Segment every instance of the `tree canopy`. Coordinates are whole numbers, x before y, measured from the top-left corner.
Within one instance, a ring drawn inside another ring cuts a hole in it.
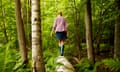
[[[65,56],[71,63],[74,67],[76,71],[77,72],[107,72],[112,71],[116,72],[120,71],[119,51],[118,46],[120,42],[116,39],[119,39],[120,31],[119,27],[118,27],[120,23],[120,9],[119,4],[120,4],[119,0],[88,0],[89,1],[91,2],[91,14],[92,28],[91,26],[92,38],[93,45],[95,60],[95,64],[94,64],[90,61],[89,61],[87,53],[86,30],[85,22],[86,18],[85,19],[86,7],[86,2],[87,0],[40,0],[40,11],[41,31],[41,39],[43,58],[45,65],[46,72],[54,72],[56,64],[54,63],[56,58],[59,54],[58,44],[54,33],[53,37],[50,36],[50,35],[52,28],[52,26],[56,17],[58,12],[61,11],[63,12],[63,16],[66,18],[68,25],[68,37],[66,41],[65,42]],[[18,34],[16,24],[15,4],[14,0],[10,0],[4,1],[6,0],[0,0],[0,58],[0,68],[1,72],[14,72],[12,71],[19,72],[28,72],[32,70],[32,33],[31,28],[32,30],[31,15],[32,17],[31,11],[32,3],[31,5],[31,0],[20,0],[21,4],[21,10],[20,8],[21,15],[21,19],[22,17],[25,33],[25,37],[26,47],[28,50],[28,59],[29,61],[27,65],[22,64],[22,60],[20,51],[19,50],[19,46],[20,46],[18,38]],[[116,56],[115,59],[114,58],[113,60],[114,56]]]

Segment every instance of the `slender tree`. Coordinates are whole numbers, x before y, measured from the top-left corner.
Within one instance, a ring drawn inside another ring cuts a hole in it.
[[[79,26],[80,28],[80,21],[79,23],[80,17],[80,13],[77,8],[76,3],[76,2],[77,1],[73,0],[73,6],[71,6],[75,9],[73,9],[74,19],[73,17],[74,21],[75,31],[76,41],[75,39],[76,43],[75,41],[76,46],[75,44],[76,48],[77,46],[78,55],[78,59],[81,59],[82,54],[81,56],[82,53],[81,51],[82,49],[82,48],[80,44],[81,44],[80,31]]]
[[[79,27],[80,27],[79,24],[80,24],[79,21],[79,16],[80,16],[76,11],[76,15],[74,16],[76,16],[75,20],[75,24],[76,34],[76,42],[77,48],[79,55],[78,53],[79,57],[77,58],[81,59],[82,54],[81,56],[82,53],[81,51],[82,49],[82,48],[80,44],[81,44],[80,34]]]
[[[18,36],[19,45],[21,54],[22,60],[24,64],[27,63],[28,63],[28,58],[27,54],[28,56],[26,45],[25,33],[24,28],[23,21],[21,15],[21,5],[20,0],[14,0],[15,2],[15,7],[16,19],[16,23]]]
[[[8,42],[8,38],[7,33],[5,20],[5,11],[2,6],[2,0],[1,1],[1,7],[0,7],[2,11],[2,23],[1,23],[3,26],[3,32],[6,40],[6,44]]]
[[[26,25],[27,29],[31,29],[31,0],[27,0],[27,21],[26,19],[27,23],[27,27]],[[31,49],[32,44],[30,43],[32,43],[31,40],[31,31],[29,31],[28,34],[28,45]]]
[[[22,0],[24,1],[20,4],[22,4],[21,6],[22,8],[21,7],[22,11],[22,16],[24,25],[28,24],[27,23],[27,0]]]
[[[101,39],[102,35],[101,37],[103,27],[102,23],[103,19],[102,20],[103,12],[102,6],[99,11],[99,15],[100,17],[98,27],[99,27],[98,30],[96,37],[96,45],[97,49],[96,47],[96,52],[99,56],[100,51],[100,47]],[[101,0],[101,1],[102,1],[103,0]]]
[[[117,17],[115,27],[115,32],[114,45],[114,58],[116,58],[120,59],[120,13]],[[120,0],[115,0],[116,2],[116,10],[119,11],[120,9]]]
[[[30,32],[31,26],[31,12],[29,2],[31,0],[23,0],[22,2],[21,0],[22,8],[22,13],[23,23],[25,28],[25,32],[26,36],[28,36],[26,39],[26,43],[28,48],[31,48],[31,30]]]
[[[85,17],[86,31],[86,37],[87,49],[88,59],[90,59],[94,64],[95,60],[94,51],[93,47],[92,34],[92,24],[91,11],[91,4],[90,0],[86,0],[86,4],[85,13]]]
[[[32,5],[32,58],[33,64],[32,62],[33,66],[33,72],[45,72],[45,68],[43,59],[42,48],[42,40],[41,33],[42,35],[41,28],[41,20],[40,15],[41,17],[40,10],[40,0],[33,0],[31,1]]]

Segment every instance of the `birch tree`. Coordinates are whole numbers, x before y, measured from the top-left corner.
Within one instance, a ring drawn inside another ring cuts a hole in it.
[[[42,35],[41,29],[41,25],[40,10],[40,0],[31,0],[32,6],[32,59],[33,63],[32,64],[33,68],[33,72],[45,72],[45,68],[43,59],[42,48],[42,40],[41,33]]]

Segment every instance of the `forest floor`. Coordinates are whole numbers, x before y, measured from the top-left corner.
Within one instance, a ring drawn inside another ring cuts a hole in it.
[[[105,59],[113,58],[112,54],[113,56],[112,51],[113,50],[106,49],[108,50],[102,50],[98,52],[95,52],[95,62],[100,62]],[[98,71],[96,72],[116,72],[114,71],[109,70],[111,69],[107,69],[106,70],[105,65],[101,65],[98,67]],[[83,50],[82,53],[82,58],[87,58],[87,50]],[[69,59],[72,65],[74,65],[78,63],[80,61],[78,60],[75,61],[75,59],[73,60],[71,60]]]

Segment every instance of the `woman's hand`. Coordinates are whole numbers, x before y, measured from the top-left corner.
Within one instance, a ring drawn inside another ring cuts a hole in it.
[[[53,32],[52,30],[50,36],[52,37],[53,36]]]
[[[52,38],[54,31],[54,29],[53,28],[50,35]]]

